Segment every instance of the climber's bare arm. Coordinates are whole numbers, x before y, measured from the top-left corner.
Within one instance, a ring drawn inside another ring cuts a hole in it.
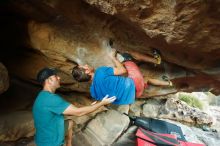
[[[126,73],[127,73],[127,71],[123,64],[115,57],[116,51],[115,49],[112,49],[112,51],[109,56],[110,56],[115,65],[114,69],[113,67],[114,71],[114,75],[122,75]]]

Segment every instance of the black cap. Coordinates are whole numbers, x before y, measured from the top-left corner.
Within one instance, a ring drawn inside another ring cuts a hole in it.
[[[53,75],[57,75],[57,70],[53,68],[44,68],[38,72],[37,77],[37,81],[42,84],[46,79]]]

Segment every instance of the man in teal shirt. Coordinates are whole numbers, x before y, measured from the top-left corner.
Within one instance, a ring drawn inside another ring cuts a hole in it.
[[[33,108],[34,125],[36,130],[35,139],[37,146],[63,146],[65,137],[64,122],[64,115],[70,115],[81,116],[94,111],[102,106],[113,102],[117,98],[113,97],[107,98],[107,96],[100,102],[93,105],[84,107],[78,108],[63,99],[59,95],[55,94],[56,89],[60,87],[60,78],[57,74],[55,69],[48,68],[44,68],[38,73],[37,80],[43,85],[43,89],[38,95],[35,101]],[[66,146],[71,146],[72,140],[72,121],[69,121],[68,134],[66,141]]]

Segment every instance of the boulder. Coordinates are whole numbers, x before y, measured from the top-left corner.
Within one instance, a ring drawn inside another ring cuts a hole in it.
[[[8,113],[3,115],[2,113],[0,116],[0,141],[14,141],[19,139],[23,137],[29,137],[33,136],[35,132],[34,123],[32,116],[32,113],[29,111],[16,111],[18,112]]]
[[[169,98],[171,99],[168,99],[162,108],[160,108],[160,113],[158,117],[161,118],[163,118],[170,119],[187,123],[191,125],[202,126],[202,125],[206,125],[210,126],[213,124],[214,120],[214,118],[210,115],[196,108],[191,107],[184,102],[178,99],[173,98]]]
[[[82,132],[77,133],[75,137],[75,141],[74,144],[76,145],[80,145],[85,144],[89,146],[105,146],[110,145],[121,135],[123,131],[127,129],[129,122],[129,120],[127,116],[121,114],[116,111],[112,110],[109,110],[109,111],[101,113],[102,114],[97,115],[95,119],[91,120]]]

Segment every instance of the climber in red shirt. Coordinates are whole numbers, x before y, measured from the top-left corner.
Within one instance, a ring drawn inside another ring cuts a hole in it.
[[[135,52],[130,51],[129,53],[117,53],[117,57],[123,64],[127,70],[128,77],[129,77],[134,80],[136,91],[136,97],[139,98],[140,98],[143,93],[144,89],[147,88],[148,84],[150,84],[158,86],[172,86],[172,82],[168,80],[164,81],[165,80],[161,80],[150,78],[144,78],[139,68],[134,61],[135,60],[147,62],[150,62],[156,64],[160,64],[161,62],[161,58],[159,53],[155,52],[154,53],[155,57],[153,57],[142,54]],[[115,51],[114,48],[113,51]]]

